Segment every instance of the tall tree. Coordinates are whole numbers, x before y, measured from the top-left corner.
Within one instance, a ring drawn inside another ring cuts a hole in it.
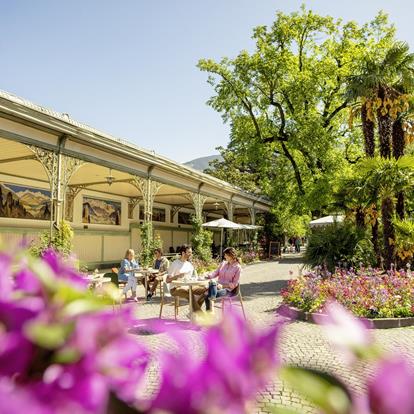
[[[253,30],[255,46],[252,52],[243,51],[234,59],[225,58],[218,62],[206,59],[199,61],[199,68],[209,73],[209,82],[214,89],[214,95],[208,102],[231,126],[231,138],[229,146],[221,151],[225,161],[214,166],[213,174],[222,175],[226,173],[235,179],[245,172],[252,173],[249,183],[260,188],[273,198],[277,207],[300,215],[310,211],[317,215],[327,207],[332,196],[331,183],[341,172],[347,163],[343,153],[344,145],[352,134],[347,128],[346,115],[349,100],[345,95],[348,77],[355,71],[368,50],[372,54],[388,47],[394,36],[394,28],[388,25],[386,16],[381,14],[372,22],[361,27],[353,22],[344,24],[328,16],[320,16],[304,8],[289,15],[278,13],[275,21],[270,27],[260,26]]]

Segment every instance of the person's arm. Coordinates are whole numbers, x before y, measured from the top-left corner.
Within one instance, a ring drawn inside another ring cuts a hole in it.
[[[212,279],[218,277],[221,269],[223,265],[223,263],[220,263],[220,264],[216,270],[209,274],[207,276],[208,279]]]
[[[175,274],[177,266],[174,261],[168,269],[168,275],[166,279],[166,282],[169,283],[174,280],[178,279],[179,276],[180,278],[180,274]]]

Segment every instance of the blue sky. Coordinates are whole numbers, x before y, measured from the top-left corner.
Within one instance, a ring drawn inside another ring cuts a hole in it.
[[[228,142],[228,127],[222,123],[221,116],[204,103],[213,92],[206,82],[207,75],[196,68],[197,60],[204,57],[219,59],[224,56],[232,57],[242,49],[251,47],[251,29],[260,24],[271,24],[276,10],[288,12],[298,9],[301,3],[317,12],[360,22],[367,22],[381,9],[390,14],[390,20],[396,24],[398,37],[414,46],[412,19],[414,8],[413,0],[317,0],[313,1],[279,0],[117,0],[0,0],[0,88],[52,109],[70,114],[72,118],[181,162],[216,153],[215,148]]]

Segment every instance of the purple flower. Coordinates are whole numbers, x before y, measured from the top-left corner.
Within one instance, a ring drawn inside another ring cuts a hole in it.
[[[277,324],[264,332],[256,332],[239,316],[233,313],[227,313],[225,319],[218,325],[208,330],[205,337],[205,356],[198,360],[191,356],[194,352],[188,349],[184,340],[179,340],[179,352],[167,352],[161,353],[161,366],[162,372],[160,389],[154,400],[150,404],[150,413],[164,410],[171,413],[180,413],[185,412],[189,414],[208,413],[212,412],[243,413],[248,412],[247,403],[253,399],[258,391],[263,388],[274,372],[279,362],[276,352],[276,347],[281,325]]]
[[[368,395],[370,408],[374,414],[412,414],[414,411],[414,370],[403,358],[395,358],[394,359],[384,360],[379,363],[374,376],[368,385]]]
[[[47,264],[51,269],[54,273],[57,278],[66,280],[75,285],[79,288],[86,288],[88,282],[83,278],[82,278],[78,272],[71,263],[67,263],[61,255],[52,249],[49,249],[43,252],[42,257],[43,262]]]
[[[34,414],[52,414],[52,410],[48,405],[42,404],[27,390],[21,387],[16,386],[13,382],[5,378],[0,378],[0,413],[15,414],[27,413]]]

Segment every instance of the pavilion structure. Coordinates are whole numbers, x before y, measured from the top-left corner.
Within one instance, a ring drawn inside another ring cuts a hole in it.
[[[119,262],[128,247],[140,249],[140,224],[151,221],[155,233],[162,239],[164,250],[175,249],[178,245],[190,242],[191,234],[190,215],[194,214],[204,222],[222,217],[245,224],[255,224],[256,214],[270,210],[270,202],[260,195],[248,193],[225,182],[127,142],[75,121],[67,115],[52,111],[0,90],[0,235],[4,243],[29,242],[36,239],[42,231],[54,231],[63,219],[69,221],[74,230],[74,250],[80,260],[93,266]],[[219,243],[220,235],[218,231],[214,240]]]

